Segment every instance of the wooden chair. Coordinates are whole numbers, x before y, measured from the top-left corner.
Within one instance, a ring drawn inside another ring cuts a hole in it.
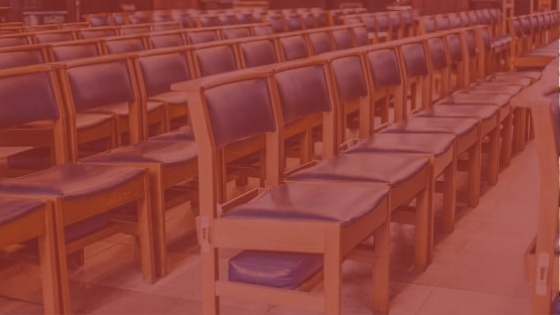
[[[148,179],[143,169],[126,167],[120,168],[74,164],[77,148],[75,141],[76,130],[69,127],[66,122],[62,93],[55,67],[48,65],[37,66],[3,71],[0,75],[0,88],[6,97],[3,105],[23,109],[19,111],[8,111],[7,117],[11,124],[1,126],[2,139],[16,140],[15,134],[18,138],[18,145],[22,145],[23,138],[44,143],[46,139],[51,141],[57,166],[18,178],[2,180],[0,184],[0,194],[48,199],[52,201],[54,208],[54,226],[61,230],[65,229],[65,236],[57,239],[57,259],[60,284],[59,290],[62,313],[71,313],[68,286],[66,255],[80,253],[83,260],[83,247],[120,232],[124,232],[135,235],[139,238],[141,252],[142,272],[144,279],[150,282],[154,280],[155,272],[153,261],[151,222],[149,211]],[[133,202],[139,220],[133,225],[123,225],[109,219],[108,211]],[[40,121],[43,128],[25,128],[27,124]],[[19,87],[23,86],[33,89],[34,93],[27,93]],[[10,145],[3,140],[3,145]]]
[[[251,29],[248,27],[236,27],[234,28],[225,28],[221,30],[221,37],[225,40],[231,40],[235,39],[246,38],[251,36]]]
[[[235,46],[235,42],[220,42],[204,44],[193,46],[192,58],[196,76],[197,78],[233,71],[239,69],[238,60],[239,60],[237,51]]]
[[[217,186],[213,179],[223,176],[218,166],[222,148],[240,141],[257,136],[273,137],[275,133],[274,109],[270,98],[269,73],[255,73],[245,72],[244,74],[217,76],[200,83],[178,87],[187,92],[199,149],[199,168],[201,199],[201,216],[197,219],[203,264],[202,274],[203,310],[204,314],[215,314],[219,311],[219,297],[248,298],[270,304],[281,304],[336,314],[340,312],[341,261],[360,243],[370,235],[375,234],[376,244],[374,255],[374,308],[385,313],[388,309],[388,255],[389,237],[386,189],[378,186],[344,186],[352,189],[346,198],[316,198],[317,194],[328,196],[335,191],[340,192],[341,186],[294,183],[273,187],[252,201],[257,195],[253,192],[220,207],[223,211],[217,212],[218,195]],[[229,280],[218,280],[218,251],[223,248],[237,248],[245,250],[229,261]],[[307,285],[322,268],[325,292],[321,298],[294,289],[308,289],[313,285]],[[276,269],[279,263],[288,266],[286,277],[282,280],[276,277],[277,272],[258,272],[264,267]],[[351,202],[360,196],[365,197],[364,211],[359,219],[355,215],[356,209]],[[278,172],[279,160],[272,155],[279,153],[267,151],[270,155],[270,172]],[[309,200],[315,200],[312,209],[321,209],[321,214],[309,212],[311,208],[304,205]],[[237,112],[241,110],[248,115],[231,116],[225,108],[233,108]],[[227,127],[221,123],[223,117],[227,117]],[[333,214],[345,212],[343,218]],[[305,245],[301,239],[312,241]],[[253,268],[246,269],[247,264],[252,264]],[[353,241],[341,242],[342,238]]]
[[[332,33],[326,30],[310,30],[305,32],[309,46],[311,50],[311,54],[314,55],[320,54],[332,51],[334,50],[334,44],[332,40]]]
[[[355,47],[355,42],[353,37],[351,28],[335,28],[329,31],[331,35],[335,50],[339,50],[348,49]]]
[[[376,37],[378,40],[378,42],[383,41],[387,41],[391,39],[392,37],[391,29],[391,25],[388,16],[382,13],[377,13],[373,15],[373,16],[375,20],[376,30]],[[361,21],[365,23],[363,20]]]
[[[187,43],[191,45],[201,44],[221,40],[220,35],[218,29],[196,29],[194,30],[188,30],[186,34]]]
[[[142,34],[146,34],[151,32],[151,25],[149,24],[133,24],[131,25],[125,25],[120,27],[119,32],[120,35],[131,35]]]
[[[46,63],[50,62],[50,57],[49,46],[37,44],[37,45],[18,46],[14,47],[4,48],[0,49],[0,69],[6,69]]]
[[[174,21],[166,21],[164,22],[159,22],[150,24],[150,31],[153,32],[157,32],[174,31],[182,29],[182,25],[180,22]]]
[[[353,25],[351,29],[353,33],[354,41],[355,46],[366,46],[371,44],[371,38],[365,26],[366,25]]]
[[[97,57],[103,55],[104,51],[102,45],[100,41],[96,39],[90,40],[79,40],[68,42],[57,43],[51,44],[52,60],[55,61],[66,61],[76,59],[88,58]]]
[[[278,50],[277,43],[274,37],[267,36],[262,38],[262,36],[248,39],[237,43],[237,49],[239,56],[239,64],[241,68],[248,68],[269,65],[277,63],[279,59],[277,54]],[[310,36],[311,32],[307,35]]]
[[[39,44],[59,42],[70,41],[77,39],[77,37],[74,30],[56,30],[54,31],[38,32],[34,34],[35,42]]]
[[[117,28],[113,26],[109,26],[107,27],[94,27],[82,29],[79,32],[79,37],[82,39],[90,39],[108,37],[120,35]]]
[[[212,27],[221,25],[220,19],[217,15],[207,14],[201,14],[196,16],[197,21],[197,25],[199,28],[208,27]]]
[[[388,15],[389,20],[391,25],[392,35],[392,39],[400,39],[404,37],[404,30],[402,26],[401,15],[397,12],[389,12]]]
[[[420,18],[419,17],[418,23],[419,21],[419,34],[425,34],[432,33],[438,31],[437,24],[434,16],[424,16]]]
[[[148,49],[149,45],[147,35],[143,34],[138,35],[118,36],[108,37],[101,39],[105,54],[116,54],[131,53],[143,51]]]
[[[252,34],[255,36],[267,36],[272,35],[275,33],[274,30],[271,25],[267,24],[257,24],[252,27]]]
[[[310,56],[310,50],[307,42],[305,39],[303,32],[290,33],[282,34],[278,35],[277,39],[278,43],[278,55],[281,61],[289,61],[298,59],[302,59]]]
[[[268,14],[262,21],[270,25],[274,31],[274,33],[282,33],[287,31],[285,23],[283,16],[279,15],[272,15]]]
[[[287,32],[300,31],[306,28],[305,27],[304,22],[302,18],[299,14],[295,14],[291,13],[293,14],[285,15],[284,18],[285,28]]]
[[[0,49],[4,48],[29,45],[33,43],[33,39],[32,34],[25,33],[22,33],[18,34],[4,35],[0,37]]]
[[[147,40],[151,49],[157,49],[174,47],[183,46],[187,44],[185,37],[185,33],[182,31],[168,31],[164,32],[151,33],[147,36]]]

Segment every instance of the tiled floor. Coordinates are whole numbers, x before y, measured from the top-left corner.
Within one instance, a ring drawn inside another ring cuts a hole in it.
[[[476,209],[462,209],[455,230],[451,235],[437,231],[434,261],[425,272],[414,272],[411,263],[414,231],[412,227],[393,225],[391,314],[416,314],[437,315],[466,314],[473,315],[530,314],[530,290],[523,276],[523,254],[533,236],[535,223],[534,213],[538,194],[536,158],[534,144],[529,144],[525,151],[514,159],[511,166],[501,174],[499,185],[486,189],[480,204]],[[201,314],[200,270],[196,244],[192,237],[180,239],[170,246],[170,257],[173,267],[171,274],[153,285],[142,283],[138,263],[135,259],[134,243],[130,237],[118,235],[88,248],[85,266],[71,273],[73,312],[91,314]],[[40,288],[37,269],[24,266],[18,274],[0,279],[0,314],[33,314],[42,312]],[[343,310],[344,314],[371,314],[370,268],[366,265],[347,261],[344,265]],[[308,314],[308,312],[282,307],[263,305],[238,300],[222,299],[223,314]],[[169,217],[178,231],[188,221],[178,209]]]

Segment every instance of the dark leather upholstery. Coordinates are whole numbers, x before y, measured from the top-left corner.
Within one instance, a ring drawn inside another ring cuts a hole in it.
[[[135,101],[135,96],[132,87],[131,79],[128,71],[128,67],[125,61],[114,61],[112,62],[94,64],[68,69],[68,75],[74,102],[77,112],[82,112],[93,108],[111,104],[131,102]]]
[[[169,166],[190,161],[194,161],[197,157],[197,148],[195,141],[149,141],[139,143],[129,146],[117,148],[103,153],[88,157],[82,160],[83,163],[92,163],[96,164],[101,163],[154,163],[161,164],[165,166]]]
[[[465,39],[467,46],[468,52],[471,57],[476,55],[478,50],[476,44],[473,32],[467,31],[465,33],[464,31]]]
[[[477,94],[460,92],[452,95],[451,97],[443,100],[439,103],[445,104],[444,103],[469,104],[492,105],[500,106],[501,107],[509,104],[511,97],[510,95],[502,94]]]
[[[378,185],[373,186],[349,183],[344,185],[319,185],[296,182],[269,188],[265,193],[257,197],[248,203],[235,208],[226,213],[221,217],[239,219],[258,218],[267,219],[335,221],[346,225],[362,217],[376,207],[384,199],[389,189]]]
[[[122,39],[106,41],[105,43],[107,50],[109,54],[116,54],[143,51],[145,48],[142,39],[138,38],[129,38],[127,39]]]
[[[24,37],[3,37],[5,38],[0,38],[0,48],[4,48],[11,47],[27,45],[29,44],[28,40]]]
[[[276,34],[277,33],[281,33],[285,31],[284,23],[282,17],[280,16],[268,16],[267,18],[267,22],[271,24],[270,25]]]
[[[141,56],[138,59],[147,96],[149,97],[166,92],[170,91],[171,87],[171,84],[192,79],[191,78],[190,71],[188,66],[186,53],[176,52],[164,54]]]
[[[386,32],[389,30],[390,26],[389,20],[388,17],[382,14],[376,14],[375,17],[377,30],[381,32]]]
[[[315,18],[310,14],[305,14],[303,15],[302,16],[302,20],[304,24],[305,29],[310,29],[315,28]]]
[[[460,105],[449,105],[439,104],[431,107],[430,109],[421,111],[416,114],[416,116],[421,117],[465,117],[480,118],[481,120],[485,120],[490,118],[497,114],[499,108],[495,106],[487,105],[488,106],[480,105],[466,105],[468,104]]]
[[[401,78],[399,66],[395,50],[389,49],[383,49],[370,52],[367,55],[367,59],[369,63],[371,75],[374,86],[379,88],[393,86],[401,84]]]
[[[46,61],[43,56],[42,48],[36,48],[19,51],[5,52],[0,53],[0,69],[8,69],[18,67],[28,66],[33,65],[45,63]]]
[[[452,29],[458,28],[463,26],[461,19],[459,15],[451,14],[449,14],[449,28]]]
[[[447,57],[442,38],[430,38],[427,42],[429,54],[431,59],[432,65],[435,70],[444,70],[447,66]]]
[[[270,35],[274,34],[274,30],[271,26],[267,25],[264,25],[260,26],[255,26],[253,29],[255,36],[263,36]]]
[[[340,50],[352,48],[353,46],[352,35],[349,29],[339,29],[337,30],[333,30],[332,33],[333,38],[336,49]]]
[[[0,228],[6,225],[33,213],[41,208],[45,205],[43,201],[37,200],[32,200],[1,196],[0,199]]]
[[[424,28],[427,33],[431,33],[437,31],[436,23],[434,18],[430,17],[423,17],[422,20],[424,27]]]
[[[300,68],[292,69],[278,73],[275,76],[284,117],[284,122],[289,123],[301,119],[309,115],[317,114],[330,111],[332,108],[329,97],[328,90],[323,67],[319,66],[308,66]]]
[[[3,179],[0,183],[0,193],[11,194],[26,194],[59,196],[63,199],[67,200],[90,196],[102,192],[110,190],[141,176],[144,171],[143,169],[128,167],[112,167],[95,165],[79,164],[65,164],[57,166],[25,176],[11,179]]]
[[[273,42],[268,40],[262,40],[260,41],[253,41],[245,43],[241,43],[239,47],[245,61],[245,66],[248,68],[272,64],[277,63],[278,59],[276,55],[276,50]]]
[[[389,21],[394,32],[398,31],[398,30],[401,26],[400,16],[397,14],[389,13],[388,15]]]
[[[411,12],[405,11],[403,13],[402,11],[401,17],[403,25],[407,28],[411,27],[414,23],[413,17]]]
[[[318,254],[309,254],[278,252],[250,251],[244,251],[229,260],[229,271],[228,273],[229,281],[279,288],[286,289],[295,289],[320,270],[323,265],[323,256]]]
[[[51,160],[51,153],[49,147],[39,147],[17,153],[8,157],[7,158],[7,164],[8,168],[12,169],[29,170],[39,170],[48,168],[54,164]]]
[[[452,63],[457,63],[462,62],[463,58],[461,44],[460,38],[456,35],[455,34],[451,34],[446,36],[446,43],[449,51],[450,57]]]
[[[467,14],[471,25],[476,25],[481,23],[481,21],[479,21],[478,16],[475,11],[467,11]]]
[[[204,96],[208,107],[209,118],[213,133],[215,147],[220,148],[230,143],[254,136],[273,131],[276,129],[275,119],[267,82],[265,79],[253,79],[220,86],[209,89],[204,92]]]
[[[354,27],[353,28],[354,36],[356,41],[356,45],[359,46],[365,46],[370,45],[368,32],[366,28],[362,26],[356,26]]]
[[[96,44],[92,43],[77,45],[63,46],[58,46],[52,47],[52,50],[55,61],[61,61],[77,59],[84,58],[88,58],[95,57],[100,55]]]
[[[298,172],[288,177],[288,180],[295,181],[303,181],[307,182],[314,181],[357,182],[374,183],[386,183],[392,186],[398,185],[404,182],[424,169],[429,163],[428,159],[422,158],[406,157],[395,155],[389,155],[369,153],[355,153],[340,155],[321,162],[315,166]]]
[[[414,43],[412,44],[402,45],[401,49],[407,75],[409,77],[425,76],[429,74],[427,62],[425,53],[423,45],[420,43]]]
[[[288,61],[292,60],[305,58],[309,56],[308,49],[305,40],[302,36],[292,36],[290,37],[284,37],[279,39],[279,42],[284,54],[285,60]]]
[[[136,27],[122,27],[120,31],[121,35],[128,35],[143,34],[150,33],[151,30],[150,29],[148,26],[144,26],[140,27],[134,26]]]
[[[448,151],[453,144],[455,139],[455,135],[421,133],[379,133],[359,143],[344,153],[346,154],[376,152],[407,153],[430,153],[438,156]]]
[[[203,77],[237,70],[235,55],[231,47],[227,46],[217,46],[214,47],[196,50],[194,53],[196,61],[198,63],[201,77]]]
[[[191,44],[197,44],[211,42],[219,40],[219,38],[217,32],[213,31],[198,31],[196,32],[189,32],[187,35],[188,39]]]
[[[351,56],[349,57],[341,58],[334,60],[331,64],[337,88],[339,100],[344,103],[356,100],[367,95],[368,91],[367,84],[363,75],[361,60],[360,56]]]
[[[240,24],[250,24],[255,22],[253,15],[250,13],[238,13],[236,16],[237,22]]]
[[[292,15],[285,18],[285,20],[286,26],[288,31],[295,31],[302,30],[303,28],[303,23],[302,18],[296,15]]]
[[[35,39],[37,43],[48,43],[61,42],[74,40],[74,36],[73,36],[72,32],[57,32],[55,33],[36,33],[35,35]]]
[[[65,227],[65,239],[66,243],[74,241],[103,229],[109,224],[109,217],[107,213],[104,213],[97,216],[78,222],[67,227]]]
[[[329,35],[325,32],[315,32],[310,34],[309,35],[310,43],[312,47],[314,54],[319,54],[328,52],[332,51],[331,42]]]
[[[463,135],[470,131],[477,126],[479,120],[466,118],[449,118],[441,117],[443,118],[419,117],[413,117],[396,124],[383,131],[383,133],[403,133],[418,132],[439,133],[454,134],[458,136]]]
[[[237,28],[233,29],[226,29],[222,30],[222,36],[226,39],[234,39],[250,37],[251,35],[250,30],[247,28]]]
[[[375,29],[376,22],[374,18],[370,16],[363,16],[361,19],[362,23],[364,23],[369,33],[370,32],[375,32],[376,28]]]
[[[103,26],[107,26],[111,24],[111,21],[109,17],[107,16],[102,16],[98,15],[96,16],[89,16],[89,18],[88,20],[91,26],[94,27]]]
[[[437,29],[441,31],[450,29],[450,25],[449,21],[446,17],[442,16],[436,16],[436,19]]]
[[[220,14],[219,16],[218,14],[218,19],[221,25],[231,25],[235,24],[235,19],[233,15],[229,14]]]
[[[116,36],[118,35],[116,30],[114,29],[100,29],[90,28],[80,29],[80,34],[83,39],[89,39],[100,38],[105,37]]]
[[[31,122],[43,120],[54,120],[59,118],[59,108],[54,94],[51,76],[47,73],[35,73],[31,74],[24,74],[11,76],[0,78],[0,128],[7,128]]]
[[[183,37],[178,33],[174,33],[176,34],[155,35],[151,36],[150,39],[151,44],[154,49],[172,47],[182,46],[186,44],[183,39]]]
[[[188,126],[185,126],[180,128],[148,139],[150,141],[194,141],[195,138],[194,135],[192,128]]]
[[[207,27],[218,26],[220,23],[218,16],[210,15],[200,15],[199,18],[200,23],[202,27]]]

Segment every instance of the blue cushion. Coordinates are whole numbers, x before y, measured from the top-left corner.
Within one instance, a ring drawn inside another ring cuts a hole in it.
[[[248,251],[243,251],[229,261],[229,281],[286,289],[294,289],[298,287],[313,275],[321,270],[324,256],[316,254],[285,253],[279,252]]]

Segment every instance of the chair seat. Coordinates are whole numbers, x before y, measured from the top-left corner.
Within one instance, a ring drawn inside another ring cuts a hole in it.
[[[521,71],[505,72],[498,72],[494,74],[493,73],[493,77],[498,77],[502,76],[511,77],[518,77],[529,78],[533,80],[539,80],[542,76],[542,71],[533,71],[519,70]]]
[[[422,117],[457,117],[478,118],[482,120],[486,120],[491,118],[498,113],[498,109],[496,106],[486,105],[488,106],[480,105],[451,105],[440,104],[433,106],[429,109],[418,112],[415,116]]]
[[[383,131],[383,133],[398,133],[421,132],[453,134],[459,136],[466,134],[477,126],[479,120],[467,118],[441,118],[437,117],[433,118],[429,117],[414,117],[398,123],[391,127]]]
[[[470,93],[480,93],[484,94],[491,93],[496,93],[512,95],[516,95],[522,91],[523,87],[518,85],[513,85],[509,83],[491,82],[485,82],[470,86],[463,91],[467,91]]]
[[[428,165],[429,161],[424,158],[405,157],[394,155],[367,153],[357,154],[341,155],[325,160],[313,167],[298,172],[288,177],[288,180],[303,181],[338,181],[389,183],[389,185],[399,185],[420,172]]]
[[[17,153],[8,157],[7,160],[7,164],[8,168],[12,169],[29,170],[39,170],[49,168],[52,164],[50,150],[48,147],[41,147],[39,148],[32,148],[32,149]]]
[[[295,289],[316,273],[320,271],[323,265],[323,256],[316,254],[286,253],[280,252],[248,251],[244,251],[229,260],[229,280],[233,282],[237,282],[286,289]]]
[[[87,112],[89,113],[77,113],[76,116],[76,125],[78,129],[88,128],[96,126],[106,122],[114,118],[111,114],[107,114],[91,113]]]
[[[95,111],[102,112],[106,112],[114,114],[121,117],[128,116],[130,112],[128,103],[118,103],[120,104],[116,104],[100,107],[95,109]],[[162,102],[152,101],[148,101],[147,103],[146,101],[147,111],[148,113],[163,107],[163,103]]]
[[[523,77],[519,76],[515,76],[500,75],[496,76],[492,76],[488,78],[487,77],[487,81],[482,81],[485,83],[487,82],[492,83],[496,83],[526,87],[530,86],[532,83],[532,79],[530,78]]]
[[[458,104],[481,105],[493,105],[501,107],[508,105],[512,96],[505,94],[488,94],[468,93],[461,92],[454,94],[450,97],[444,99],[436,104]]]
[[[44,206],[46,204],[42,201],[38,200],[31,200],[9,197],[4,196],[0,196],[0,227],[16,221],[26,216],[31,214]]]
[[[352,222],[364,216],[381,203],[388,193],[388,185],[362,185],[349,183],[345,185],[323,185],[292,182],[270,188],[265,192],[248,203],[234,208],[223,215],[222,218],[235,219],[262,219],[305,220],[332,221],[339,222],[344,225]]]
[[[187,126],[186,127],[182,127],[176,130],[173,130],[169,132],[150,138],[149,141],[194,141],[194,134],[191,127]]]
[[[21,177],[10,179],[3,179],[0,183],[0,193],[13,194],[40,195],[46,195],[59,196],[63,199],[73,199],[85,197],[113,189],[143,175],[144,170],[140,168],[124,167],[114,167],[97,165],[79,164],[64,164]]]
[[[185,93],[172,91],[156,95],[149,97],[150,100],[161,101],[165,102],[171,105],[183,105],[187,103],[187,98]]]
[[[397,133],[393,134],[389,133],[379,133],[359,143],[344,153],[346,154],[368,152],[383,152],[406,153],[426,153],[433,154],[437,156],[447,152],[453,144],[455,139],[455,135],[420,133]]]
[[[124,147],[120,147],[103,153],[88,157],[82,160],[85,163],[158,163],[167,166],[186,162],[197,159],[197,147],[194,141],[179,141],[175,142],[167,141],[153,141],[151,142],[143,142]]]

